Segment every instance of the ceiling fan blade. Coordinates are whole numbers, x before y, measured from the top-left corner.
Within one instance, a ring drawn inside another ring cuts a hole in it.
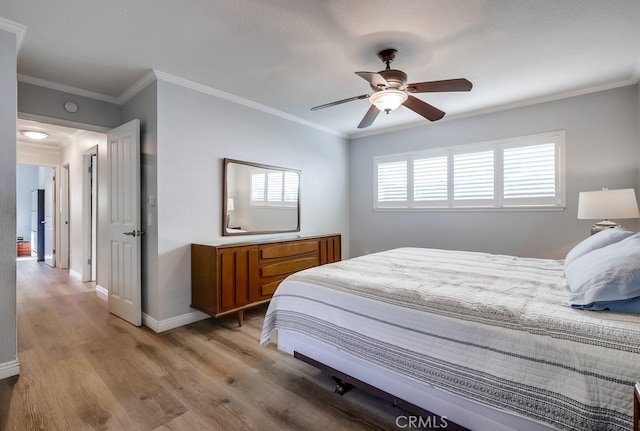
[[[413,96],[408,95],[408,99],[403,103],[404,106],[412,110],[418,114],[431,121],[436,121],[444,117],[445,113],[437,108]]]
[[[369,109],[357,127],[360,128],[365,128],[371,126],[376,118],[380,112],[380,110],[373,105],[371,105]]]
[[[340,100],[317,106],[316,106],[310,109],[312,110],[317,110],[337,105],[356,100],[359,100],[368,98],[369,96],[368,94],[364,94],[362,95],[356,96],[345,99]]]
[[[473,86],[471,82],[463,78],[458,79],[454,79],[435,81],[408,84],[406,85],[407,91],[412,93],[435,92],[470,91]]]
[[[377,88],[387,88],[391,86],[383,76],[376,72],[354,72],[359,76],[366,80],[373,86]]]

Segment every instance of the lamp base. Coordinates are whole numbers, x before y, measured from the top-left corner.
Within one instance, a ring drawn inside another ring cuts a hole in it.
[[[601,231],[604,230],[612,228],[621,228],[620,224],[610,221],[606,219],[596,223],[592,226],[591,232],[591,236],[592,235]]]

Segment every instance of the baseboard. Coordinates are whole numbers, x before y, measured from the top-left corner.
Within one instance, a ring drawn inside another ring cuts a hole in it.
[[[69,276],[79,281],[82,281],[82,277],[81,273],[75,270],[71,269],[69,269]]]
[[[20,374],[20,366],[18,360],[9,361],[4,363],[0,363],[0,380]]]
[[[209,315],[198,311],[193,311],[185,314],[167,319],[158,320],[145,313],[142,313],[142,317],[143,325],[158,333],[162,332],[182,326],[202,320],[209,318]]]
[[[108,299],[108,289],[102,286],[98,285],[96,285],[96,288],[95,288],[97,296],[101,299],[105,300],[106,302]]]

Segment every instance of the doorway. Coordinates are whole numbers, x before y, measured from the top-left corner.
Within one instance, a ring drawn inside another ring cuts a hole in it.
[[[97,205],[98,201],[98,180],[97,171],[98,169],[97,156],[98,147],[94,147],[84,152],[83,157],[83,201],[82,209],[83,231],[83,267],[81,280],[84,282],[96,281],[97,277],[97,252],[98,230],[98,209]]]
[[[99,152],[106,146],[106,133],[46,123],[35,119],[27,119],[19,118],[17,125],[17,157],[18,165],[33,165],[48,166],[55,169],[55,173],[50,176],[47,188],[51,190],[48,201],[52,201],[54,209],[47,220],[51,222],[48,234],[52,237],[49,242],[52,246],[47,255],[47,263],[57,268],[68,269],[71,276],[82,281],[98,283],[101,269],[99,255],[104,252],[100,249],[98,238],[100,234],[98,197],[106,187],[106,182],[101,181],[98,177]],[[37,141],[31,140],[22,133],[26,130],[35,130],[44,134],[47,138]],[[41,183],[38,187],[45,189],[45,183]]]
[[[108,300],[110,312],[137,326],[141,326],[141,282],[140,255],[142,230],[140,224],[140,121],[135,119],[113,129],[109,129],[108,133],[75,129],[55,148],[48,146],[48,155],[57,161],[56,166],[65,174],[65,180],[59,184],[65,191],[57,190],[59,203],[61,195],[65,200],[61,209],[69,213],[64,229],[57,229],[56,243],[65,243],[70,275],[84,282],[95,282],[96,293]],[[28,123],[41,129],[42,134],[49,136],[49,130],[60,128],[69,130],[68,127],[46,124],[18,118],[18,132],[20,137],[20,123]],[[21,144],[19,137],[17,159],[36,159],[42,155],[32,148]],[[61,238],[60,232],[64,232],[65,238]],[[58,262],[67,261],[66,257]],[[118,230],[124,226],[124,231]]]
[[[54,184],[56,172],[56,168],[52,166],[47,166],[27,164],[18,164],[16,172],[16,233],[19,253],[18,257],[32,257],[51,266],[55,266],[55,217],[56,211],[55,188]]]

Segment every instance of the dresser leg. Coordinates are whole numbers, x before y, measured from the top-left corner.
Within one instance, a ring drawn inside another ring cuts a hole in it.
[[[242,327],[243,323],[244,315],[244,310],[239,310],[237,313],[237,318],[239,326]]]

